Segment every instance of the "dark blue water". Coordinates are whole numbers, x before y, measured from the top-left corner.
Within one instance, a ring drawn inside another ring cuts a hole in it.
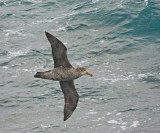
[[[47,0],[1,0],[0,3],[0,133],[60,133],[62,132],[73,133],[160,133],[160,1],[156,0],[86,0],[68,0],[70,1],[60,0],[55,1]],[[75,85],[80,97],[78,106],[71,118],[63,123],[63,112],[64,98],[58,82],[33,78],[34,72],[48,70],[53,67],[53,63],[50,45],[45,36],[44,31],[47,31],[54,35],[64,43],[68,49],[68,57],[72,65],[85,67],[94,74],[93,79],[85,75],[79,79],[75,80]]]

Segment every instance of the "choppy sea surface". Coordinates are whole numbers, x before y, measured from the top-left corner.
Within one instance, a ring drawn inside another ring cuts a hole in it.
[[[160,133],[160,0],[63,0],[1,0],[0,3],[0,133],[61,133],[65,132],[70,133]],[[35,79],[33,76],[35,72],[40,71],[48,70],[53,67],[53,62],[50,45],[44,34],[45,30],[57,37],[65,44],[68,49],[68,57],[72,65],[85,67],[94,75],[92,78],[85,76],[75,80],[75,85],[80,97],[78,106],[71,117],[65,122],[63,122],[63,115],[64,97],[58,82],[49,80]]]

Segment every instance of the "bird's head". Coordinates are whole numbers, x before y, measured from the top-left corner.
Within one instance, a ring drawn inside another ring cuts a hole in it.
[[[86,75],[86,74],[92,77],[93,75],[93,74],[89,72],[86,68],[82,67],[76,67],[75,70],[76,68],[76,72],[80,73],[82,75]]]

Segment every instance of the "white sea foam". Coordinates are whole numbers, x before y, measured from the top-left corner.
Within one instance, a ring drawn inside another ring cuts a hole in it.
[[[15,51],[9,51],[8,54],[9,58],[14,57],[21,56],[22,55],[26,55],[27,54],[29,50],[25,49],[21,50]]]
[[[105,42],[103,39],[101,40],[100,41],[101,44]]]
[[[114,124],[119,124],[119,122],[115,120],[110,120],[106,122],[109,122],[107,123]]]
[[[61,19],[67,17],[74,16],[72,15],[82,14],[93,11],[98,10],[98,8],[94,8],[96,9],[89,9],[81,11],[73,11],[69,13],[64,14],[62,15],[63,14],[55,16],[55,18],[50,19],[38,20],[34,22],[31,23],[33,24],[46,23],[50,23],[54,22],[58,23],[57,22],[56,20]]]
[[[128,128],[125,126],[121,126],[119,127],[123,130],[126,130]]]
[[[111,120],[107,121],[108,123],[113,124],[126,125],[127,123],[128,122],[124,122],[122,119],[122,118],[117,119],[119,120]]]
[[[107,112],[107,116],[111,115],[113,113]]]
[[[96,3],[100,1],[98,0],[92,0],[92,3]]]
[[[8,67],[7,66],[3,66],[2,68],[7,69]]]
[[[52,126],[48,125],[45,125],[41,124],[42,129],[50,128]]]
[[[145,74],[138,74],[139,79],[140,78],[144,78],[148,76]]]
[[[16,35],[21,36],[25,36],[25,34],[24,34],[19,30],[7,30],[3,31],[7,33],[5,33],[5,36]]]
[[[147,7],[148,5],[148,0],[144,0],[144,2],[146,5]]]
[[[151,76],[154,74],[148,73],[140,73],[142,74],[138,74],[138,79],[148,78],[146,77]]]
[[[140,125],[139,121],[133,121],[133,125],[132,123],[131,127],[138,127],[136,126]]]
[[[91,120],[94,121],[99,121],[103,118],[99,118],[95,120]]]
[[[27,0],[26,1],[30,2],[39,3],[43,1],[41,0]]]
[[[17,69],[19,72],[20,70],[23,71],[28,72],[32,72],[34,70],[26,69]]]
[[[92,115],[97,114],[97,112],[91,111],[86,114]]]
[[[122,112],[120,112],[116,114],[117,116],[122,114],[120,113]]]
[[[77,62],[73,62],[71,63],[75,66],[80,66],[86,63],[88,60],[85,60]]]

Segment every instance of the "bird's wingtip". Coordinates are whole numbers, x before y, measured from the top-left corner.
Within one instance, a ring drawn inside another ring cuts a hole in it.
[[[45,32],[47,38],[50,42],[53,41],[54,41],[55,37],[51,34],[46,31]]]
[[[46,30],[45,32],[46,36],[49,35],[49,34]]]
[[[64,121],[65,121],[71,116],[73,112],[69,113],[71,114],[64,114]]]

